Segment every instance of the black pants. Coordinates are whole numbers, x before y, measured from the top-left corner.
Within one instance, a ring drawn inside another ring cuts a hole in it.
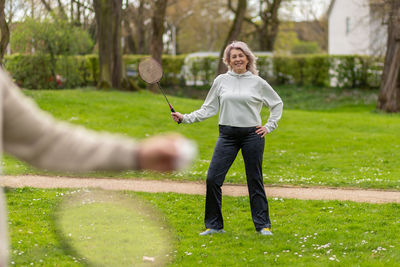
[[[263,184],[262,165],[263,155],[265,143],[265,139],[256,134],[256,127],[234,127],[219,125],[219,135],[208,171],[205,213],[205,228],[218,229],[223,229],[223,219],[221,209],[222,193],[221,189],[227,173],[235,159],[239,150],[241,149],[244,160],[250,201],[252,218],[256,229],[259,230],[265,227],[270,228],[271,224],[269,216],[268,202],[267,201]]]

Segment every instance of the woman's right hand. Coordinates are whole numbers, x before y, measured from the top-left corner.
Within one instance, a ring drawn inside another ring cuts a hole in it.
[[[177,112],[172,112],[171,115],[173,120],[178,123],[181,122],[182,122],[183,118],[183,115],[181,113]]]

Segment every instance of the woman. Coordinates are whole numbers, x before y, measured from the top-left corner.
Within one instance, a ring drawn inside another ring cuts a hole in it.
[[[267,82],[258,76],[258,71],[256,67],[256,58],[245,42],[235,41],[226,47],[223,60],[229,69],[227,73],[220,75],[215,79],[203,105],[200,109],[188,114],[183,115],[178,112],[171,113],[173,119],[178,122],[187,123],[199,122],[216,115],[219,109],[219,135],[208,171],[205,212],[205,231],[199,235],[207,235],[215,233],[223,233],[223,219],[221,211],[221,201],[222,197],[221,190],[226,174],[241,148],[244,160],[251,207],[252,218],[256,229],[261,235],[272,235],[270,229],[271,225],[267,201],[263,184],[262,165],[264,146],[264,138],[266,134],[271,132],[277,127],[277,123],[281,117],[283,105],[282,100]],[[270,107],[270,115],[266,124],[262,127],[260,113],[263,105]]]

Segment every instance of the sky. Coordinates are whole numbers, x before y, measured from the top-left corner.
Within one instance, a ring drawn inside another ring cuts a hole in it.
[[[316,17],[317,18],[323,15],[327,10],[331,1],[332,0],[291,0],[282,3],[282,7],[280,11],[281,17],[289,20],[298,21],[308,20],[312,20]]]

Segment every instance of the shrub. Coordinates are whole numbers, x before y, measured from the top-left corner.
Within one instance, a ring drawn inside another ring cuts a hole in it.
[[[184,63],[185,57],[185,55],[174,56],[166,55],[162,57],[162,63],[164,75],[162,80],[161,83],[163,85],[170,86],[182,84],[183,79],[182,76],[182,71]]]
[[[260,55],[257,62],[259,75],[273,85],[294,84],[301,86],[334,86],[352,88],[375,88],[379,86],[383,67],[382,59],[364,56],[297,55],[293,56],[275,55]],[[25,55],[16,54],[4,57],[4,67],[11,73],[15,80],[21,87],[33,89],[42,88],[70,88],[96,85],[99,74],[99,64],[97,55],[73,56],[58,56],[54,58],[56,71],[52,71],[52,58],[48,55]],[[201,85],[208,89],[214,79],[218,61],[218,57],[213,55],[188,57],[182,55],[178,56],[162,56],[164,75],[160,83],[164,86]],[[125,55],[123,59],[127,76],[137,82],[139,86],[143,88],[147,86],[139,77],[137,67],[139,62],[149,55]]]
[[[382,59],[371,57],[366,56],[350,55],[344,56],[331,56],[330,59],[331,62],[330,67],[330,72],[333,82],[333,86],[343,87],[358,88],[365,88],[378,87],[380,83],[380,78],[383,70],[381,62],[382,62]]]
[[[320,52],[320,49],[317,43],[316,42],[312,42],[298,41],[293,47],[291,51],[293,55],[304,54],[315,54]]]
[[[58,19],[51,21],[47,19],[40,21],[29,18],[26,18],[25,21],[18,23],[10,38],[10,45],[14,53],[25,53],[33,50],[37,53],[51,54],[55,55],[78,54],[84,54],[89,52],[93,49],[94,43],[87,32],[80,28],[72,25],[68,22],[64,20]]]
[[[46,88],[50,88],[55,87],[56,83],[52,81],[51,76],[51,71],[49,67],[50,63],[50,57],[42,55],[23,55],[15,54],[17,55],[9,56],[5,57],[4,64],[5,68],[11,75],[16,83],[21,87],[32,89]]]

